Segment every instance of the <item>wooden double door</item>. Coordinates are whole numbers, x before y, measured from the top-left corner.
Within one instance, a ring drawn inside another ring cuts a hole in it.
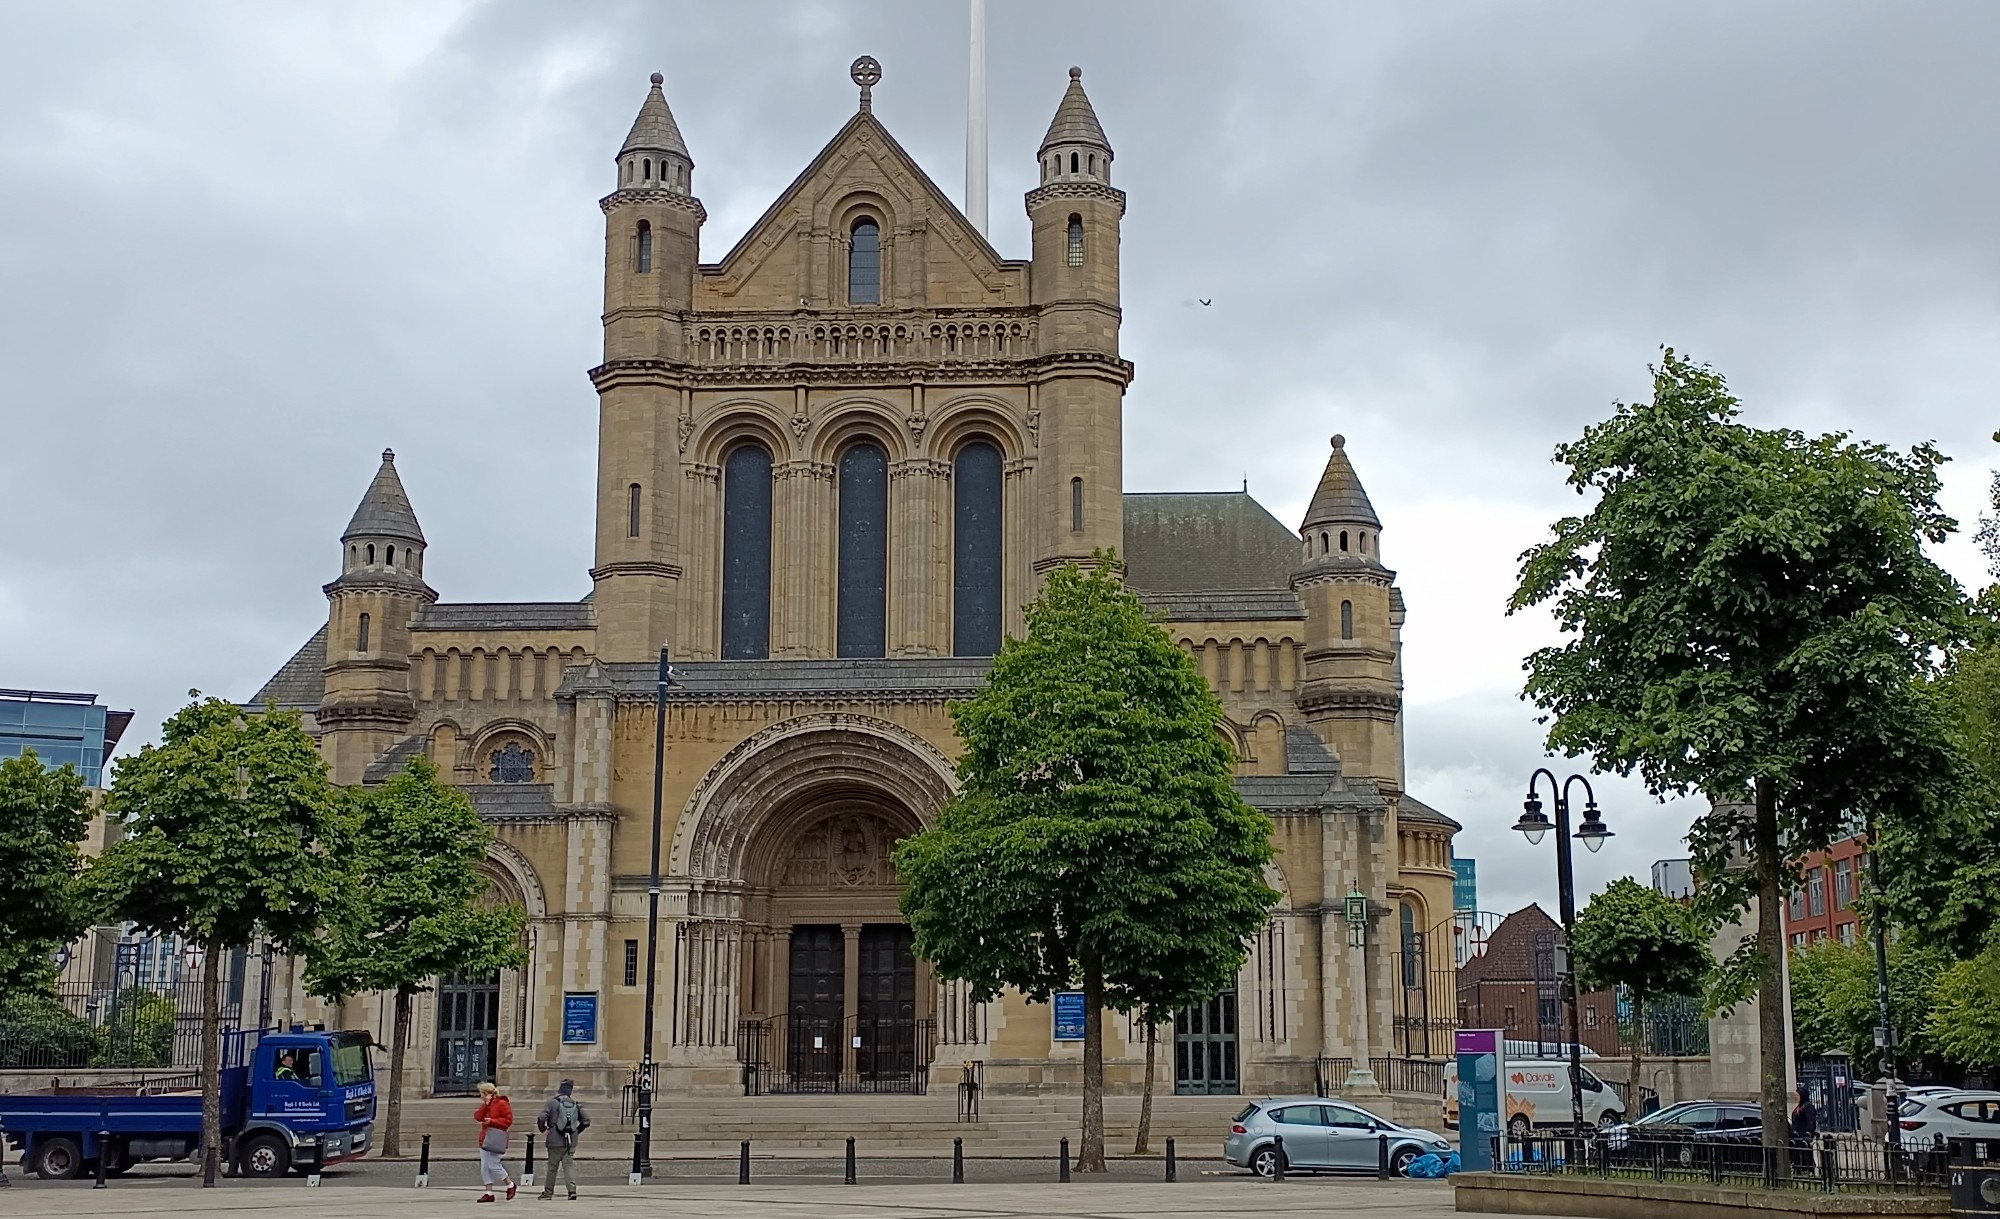
[[[848,1074],[869,1081],[910,1074],[917,1066],[916,968],[910,929],[900,924],[863,924],[854,942],[857,959],[853,1011],[848,1010],[848,938],[840,925],[799,925],[792,929],[786,1050],[788,1069],[794,1077],[831,1079]]]

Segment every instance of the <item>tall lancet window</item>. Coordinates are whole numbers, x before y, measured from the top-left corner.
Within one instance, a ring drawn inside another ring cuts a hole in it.
[[[953,465],[954,518],[953,611],[953,654],[979,657],[998,653],[1002,632],[1002,515],[1003,469],[1000,450],[988,441],[973,441],[959,450]]]
[[[652,230],[649,222],[643,219],[638,222],[636,233],[636,250],[635,265],[637,273],[648,273],[652,270],[653,240]]]
[[[734,448],[724,460],[723,487],[722,658],[727,659],[763,659],[769,656],[772,517],[772,459],[767,449],[753,441]]]
[[[862,441],[849,446],[840,456],[838,467],[838,521],[837,654],[841,657],[883,657],[886,653],[887,478],[887,453],[874,441]]]
[[[879,226],[874,220],[864,218],[855,223],[851,232],[848,277],[848,298],[850,304],[879,304],[881,299],[881,251]]]
[[[1079,215],[1071,215],[1068,221],[1067,236],[1067,265],[1071,267],[1082,267],[1084,263],[1084,227]]]

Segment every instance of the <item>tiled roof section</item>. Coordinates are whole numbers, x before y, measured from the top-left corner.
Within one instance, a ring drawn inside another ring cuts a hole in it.
[[[1236,790],[1251,806],[1272,815],[1315,813],[1324,807],[1357,812],[1386,810],[1386,802],[1371,783],[1346,781],[1337,775],[1317,774],[1283,776],[1243,776],[1232,781]]]
[[[1123,496],[1123,551],[1127,584],[1143,595],[1183,595],[1256,594],[1275,606],[1280,595],[1290,598],[1291,575],[1301,551],[1298,538],[1246,492],[1128,493]],[[1298,616],[1295,598],[1290,616]]]
[[[1335,434],[1327,464],[1304,519],[1304,527],[1309,529],[1324,524],[1365,524],[1379,529],[1380,523],[1369,499],[1344,449],[1344,437]]]
[[[1309,727],[1291,725],[1285,729],[1286,762],[1289,775],[1322,774],[1336,775],[1340,773],[1340,765],[1337,757],[1318,734]]]
[[[1535,977],[1536,940],[1548,934],[1560,939],[1560,927],[1539,905],[1532,904],[1505,917],[1486,940],[1486,952],[1472,958],[1459,968],[1459,984],[1461,988],[1473,983],[1533,981]]]
[[[1292,590],[1279,588],[1264,590],[1229,590],[1204,593],[1157,593],[1135,590],[1144,606],[1176,622],[1217,622],[1283,619],[1305,619],[1305,609]]]
[[[422,544],[425,540],[409,500],[395,468],[393,451],[385,449],[376,475],[342,535],[342,541],[364,536],[393,538]]]
[[[1399,820],[1414,823],[1419,822],[1445,826],[1455,831],[1464,828],[1457,821],[1409,795],[1405,794],[1400,800],[1398,814]]]
[[[590,630],[595,628],[594,606],[586,602],[528,602],[524,603],[445,603],[420,606],[412,617],[412,630],[468,630],[491,629],[529,630]]]
[[[413,735],[402,739],[393,744],[365,768],[362,783],[370,785],[386,782],[404,770],[411,759],[422,754],[425,748],[427,738],[421,735]]]
[[[691,161],[691,156],[664,96],[662,88],[663,78],[657,73],[652,76],[651,88],[620,151],[619,156],[636,151],[652,151],[676,154]]]
[[[679,683],[669,697],[692,702],[753,701],[771,698],[831,698],[892,697],[942,701],[969,697],[984,686],[992,658],[971,658],[715,661],[684,661],[674,663]],[[621,694],[651,696],[656,682],[657,665],[642,662],[601,665],[611,687]],[[574,694],[585,670],[570,669],[557,695]]]
[[[549,817],[557,814],[553,804],[553,785],[549,784],[466,784],[461,787],[482,819],[496,821],[534,817]]]
[[[273,705],[282,710],[312,711],[317,708],[324,694],[327,638],[327,628],[323,625],[245,705],[253,710]]]
[[[1111,151],[1108,141],[1081,84],[1081,70],[1072,66],[1068,86],[1039,150],[1038,155],[1059,144],[1082,144]]]

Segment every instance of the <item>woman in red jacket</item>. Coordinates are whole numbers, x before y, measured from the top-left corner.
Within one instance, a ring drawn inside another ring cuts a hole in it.
[[[513,1113],[510,1100],[491,1081],[483,1081],[477,1086],[482,1100],[474,1116],[480,1127],[479,1143],[482,1181],[487,1190],[477,1201],[483,1203],[495,1202],[494,1187],[504,1185],[505,1197],[511,1201],[517,1194],[517,1185],[508,1173],[502,1159],[508,1145]]]

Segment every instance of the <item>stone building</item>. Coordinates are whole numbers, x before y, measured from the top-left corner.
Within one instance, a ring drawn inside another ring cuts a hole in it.
[[[465,789],[499,836],[488,865],[495,896],[527,906],[529,966],[496,978],[444,979],[414,1030],[431,1087],[450,1092],[496,1070],[522,1088],[564,1075],[614,1088],[640,1056],[659,648],[670,643],[679,678],[666,703],[657,1053],[669,1088],[730,1091],[809,1078],[881,1085],[919,1065],[982,1061],[990,1088],[1061,1088],[1078,1077],[1080,1045],[1057,1038],[1051,1007],[1012,996],[980,1006],[912,956],[888,852],[932,817],[953,791],[956,744],[946,705],[973,692],[1046,571],[1110,550],[1220,694],[1245,796],[1276,821],[1279,907],[1253,944],[1236,992],[1178,1021],[1162,1063],[1186,1092],[1309,1087],[1317,1060],[1391,1054],[1393,956],[1452,915],[1451,820],[1404,797],[1399,594],[1383,559],[1382,528],[1338,435],[1299,529],[1285,527],[1246,493],[1128,493],[1122,485],[1122,415],[1134,368],[1120,353],[1120,225],[1127,197],[1113,183],[1114,154],[1074,68],[1040,149],[1028,258],[997,252],[870,111],[879,65],[856,61],[859,108],[731,250],[704,262],[693,159],[655,74],[605,194],[604,356],[590,376],[600,398],[595,563],[582,599],[516,604],[452,604],[424,581],[427,542],[389,452],[343,534],[326,624],[252,701],[306,710],[339,782],[377,782],[422,753]],[[1142,1052],[1126,1019],[1108,1021],[1113,1084],[1134,1087]],[[379,1004],[340,1014],[380,1024]]]

